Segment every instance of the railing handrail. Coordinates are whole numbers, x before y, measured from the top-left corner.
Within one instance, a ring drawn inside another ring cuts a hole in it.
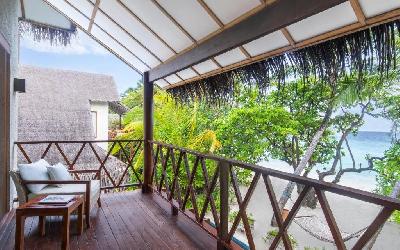
[[[253,164],[227,158],[210,154],[204,153],[189,149],[157,141],[150,141],[151,143],[175,149],[208,159],[218,161],[223,161],[235,166],[244,168],[265,175],[271,176],[305,185],[308,185],[322,190],[356,199],[375,204],[395,209],[400,211],[400,200],[386,196],[381,195],[341,185],[322,181],[277,170]]]
[[[46,144],[53,143],[95,143],[114,142],[137,142],[142,141],[144,140],[136,139],[113,139],[109,140],[50,140],[30,141],[17,141],[13,143],[17,145],[20,144],[43,144],[48,143]]]

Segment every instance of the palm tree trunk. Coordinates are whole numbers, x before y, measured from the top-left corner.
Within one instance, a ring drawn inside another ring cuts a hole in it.
[[[294,172],[295,175],[301,175],[315,150],[324,132],[328,126],[330,118],[332,114],[333,108],[331,104],[327,110],[325,114],[321,124],[319,128],[314,135],[303,157]],[[289,182],[282,194],[278,202],[280,210],[282,210],[291,196],[295,186],[295,182]],[[276,221],[274,216],[271,221],[271,226],[277,226]]]

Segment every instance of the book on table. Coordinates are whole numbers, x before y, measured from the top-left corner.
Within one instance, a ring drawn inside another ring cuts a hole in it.
[[[49,195],[39,201],[39,204],[56,204],[60,205],[67,204],[75,198],[75,195]]]

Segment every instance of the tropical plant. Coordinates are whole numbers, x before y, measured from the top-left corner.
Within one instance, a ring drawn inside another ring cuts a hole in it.
[[[392,192],[395,185],[400,179],[400,141],[396,141],[384,154],[384,158],[375,160],[374,166],[378,173],[377,178],[378,183],[377,192],[389,196]],[[400,211],[395,211],[392,216],[393,220],[400,224]]]
[[[272,242],[274,238],[278,235],[278,230],[271,230],[267,232],[267,233],[263,238],[263,240],[267,243],[268,243]],[[289,234],[288,233],[288,237],[291,244],[294,249],[298,244],[296,239],[295,239],[293,235]],[[282,244],[281,242],[280,244]]]

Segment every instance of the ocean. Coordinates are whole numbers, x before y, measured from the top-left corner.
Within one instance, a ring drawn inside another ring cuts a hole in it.
[[[387,132],[377,132],[361,131],[356,135],[351,135],[347,137],[358,169],[360,163],[363,167],[367,167],[368,163],[366,159],[366,155],[381,157],[384,155],[385,150],[389,149],[391,145],[391,135]],[[345,173],[342,177],[339,183],[341,185],[347,186],[371,192],[375,190],[376,186],[376,173],[373,171],[366,171],[361,173]],[[283,171],[288,172],[293,172],[293,169],[286,163],[280,160],[270,159],[272,160],[260,162],[259,165]],[[342,159],[343,168],[352,167],[352,160],[346,149],[346,155]],[[320,165],[313,169],[309,175],[310,178],[317,178],[316,170],[325,167],[329,168],[331,164]],[[326,181],[331,181],[334,177],[327,178]]]

